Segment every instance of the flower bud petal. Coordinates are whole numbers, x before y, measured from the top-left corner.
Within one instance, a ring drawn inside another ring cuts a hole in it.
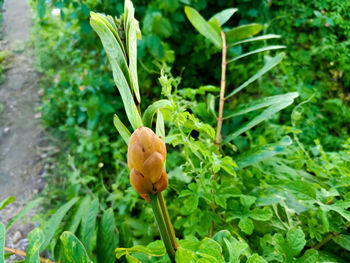
[[[153,186],[150,180],[137,171],[134,167],[131,171],[130,176],[130,181],[132,186],[138,194],[147,194],[150,192],[151,192]]]
[[[134,168],[136,168],[136,170],[141,171],[143,163],[144,163],[145,159],[145,155],[144,150],[141,144],[136,142],[130,146],[128,150],[127,157],[129,169],[131,170]]]
[[[149,156],[143,164],[141,171],[142,174],[147,178],[149,178],[152,183],[156,183],[160,178],[163,170],[164,163],[164,159],[162,155],[158,152],[154,152]]]
[[[157,183],[153,184],[153,188],[152,191],[153,193],[157,193],[161,192],[166,189],[166,188],[168,185],[168,179],[165,169],[163,169],[163,171],[159,180]]]

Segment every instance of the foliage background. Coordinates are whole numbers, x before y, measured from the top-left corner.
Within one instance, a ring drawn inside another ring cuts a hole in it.
[[[255,257],[270,262],[307,262],[306,258],[320,262],[345,262],[350,256],[348,228],[350,219],[349,204],[350,147],[349,132],[349,44],[350,25],[349,12],[350,4],[341,0],[305,1],[284,0],[268,1],[151,0],[134,2],[142,33],[142,40],[138,42],[139,78],[143,110],[152,102],[166,95],[158,80],[162,67],[173,82],[174,100],[183,106],[181,114],[194,114],[199,120],[215,127],[216,120],[205,110],[205,95],[197,92],[198,87],[209,85],[219,86],[221,56],[209,41],[195,31],[183,12],[184,5],[191,5],[207,19],[220,10],[231,7],[240,9],[226,25],[230,27],[256,22],[263,24],[263,33],[281,34],[281,38],[270,42],[287,45],[286,57],[280,65],[258,81],[249,86],[243,93],[227,102],[227,112],[234,110],[237,106],[252,99],[294,91],[299,92],[300,96],[294,105],[236,139],[232,149],[225,148],[224,153],[238,163],[249,153],[262,151],[263,160],[238,171],[233,178],[224,172],[219,182],[211,182],[206,171],[188,148],[196,146],[190,142],[201,141],[202,133],[195,129],[189,135],[189,143],[168,144],[168,168],[170,187],[165,193],[178,238],[199,239],[208,236],[211,220],[215,221],[216,231],[223,230],[215,238],[226,252],[230,250],[221,235],[227,235],[235,251],[241,246],[241,254],[236,258],[247,259]],[[53,1],[32,0],[31,4],[35,14],[34,43],[37,53],[37,67],[43,74],[42,85],[45,91],[42,108],[43,122],[57,140],[60,151],[53,159],[54,164],[43,195],[47,197],[47,214],[37,217],[42,223],[55,212],[59,206],[76,197],[90,196],[91,200],[98,200],[98,206],[90,213],[102,215],[109,207],[113,208],[116,226],[119,230],[119,247],[130,247],[134,244],[147,244],[159,237],[149,205],[140,200],[129,184],[128,168],[125,164],[127,148],[112,126],[112,117],[115,112],[125,119],[122,102],[116,92],[107,58],[98,38],[89,25],[90,10],[118,16],[124,11],[122,1],[75,0]],[[245,59],[239,64],[229,64],[227,80],[227,93],[250,77],[271,54],[267,53]],[[287,134],[294,140],[291,146],[276,149],[277,155],[270,156],[262,150],[283,139]],[[222,135],[226,136],[248,118],[238,117],[224,123]],[[235,55],[257,47],[253,45],[231,48],[228,53]],[[90,255],[98,258],[96,245],[91,245]],[[168,124],[167,134],[176,134],[176,127]],[[210,210],[213,197],[218,207],[214,212]],[[64,221],[67,225],[74,213],[70,212]],[[288,251],[294,242],[298,243],[296,251]],[[59,17],[52,14],[54,7],[60,10]],[[80,226],[79,238],[87,238]],[[56,239],[49,246],[57,251]],[[98,219],[91,227],[95,228],[102,222]],[[330,235],[330,241],[322,244]]]

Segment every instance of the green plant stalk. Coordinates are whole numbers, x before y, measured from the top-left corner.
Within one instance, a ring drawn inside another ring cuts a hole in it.
[[[175,249],[175,253],[176,251],[178,246],[176,238],[174,229],[171,222],[166,204],[162,192],[161,192],[157,194],[157,197],[160,204],[167,229],[168,232],[174,249]]]
[[[169,257],[172,263],[175,263],[175,249],[173,246],[170,236],[170,234],[167,229],[163,214],[158,197],[158,194],[154,194],[150,193],[149,197],[154,215],[160,232],[160,234],[166,249]]]

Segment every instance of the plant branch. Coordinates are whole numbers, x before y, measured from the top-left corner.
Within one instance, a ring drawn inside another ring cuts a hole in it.
[[[221,140],[221,132],[223,117],[223,112],[225,97],[224,99],[225,94],[226,76],[226,56],[227,50],[226,43],[225,34],[222,30],[221,32],[222,44],[222,62],[221,69],[222,67],[221,76],[221,85],[220,92],[219,111],[216,135],[216,140],[215,144],[219,147]]]
[[[169,257],[172,263],[175,263],[175,248],[174,248],[168,231],[166,225],[161,207],[159,202],[158,195],[156,194],[149,193],[149,197],[154,215],[160,232],[160,234],[166,249]]]
[[[172,243],[173,247],[176,253],[176,251],[178,246],[176,238],[174,229],[171,222],[166,204],[162,192],[161,192],[157,194],[157,196],[164,218],[170,239]]]
[[[4,247],[4,250],[20,256],[26,257],[26,252],[25,252],[21,250],[14,249],[6,247]],[[39,258],[40,262],[45,263],[56,263],[52,261],[51,260],[40,257]]]
[[[350,222],[349,222],[345,225],[344,229],[343,229],[339,232],[332,232],[327,235],[323,240],[314,246],[313,247],[314,249],[318,250],[327,243],[331,240],[334,238],[332,237],[338,236],[341,232],[349,227],[350,227]]]

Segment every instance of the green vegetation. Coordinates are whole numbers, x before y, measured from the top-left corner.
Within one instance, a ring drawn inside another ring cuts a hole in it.
[[[136,38],[139,34],[137,23],[133,23],[133,9],[128,0],[126,6],[119,1],[38,1],[31,2],[35,15],[35,42],[38,69],[44,74],[42,82],[45,91],[42,108],[43,123],[57,139],[60,153],[54,156],[54,164],[42,195],[45,199],[34,200],[6,226],[0,225],[0,261],[3,254],[2,245],[5,231],[40,202],[46,209],[36,217],[40,226],[30,233],[26,262],[38,262],[40,252],[47,251],[46,256],[52,260],[64,262],[115,262],[116,258],[122,262],[170,262],[157,227],[151,205],[139,197],[130,185],[127,151],[130,134],[141,126],[149,127],[165,140],[167,148],[166,170],[170,183],[163,193],[175,231],[178,241],[175,262],[347,262],[350,257],[350,211],[350,186],[349,89],[349,66],[346,59],[350,53],[349,39],[350,27],[349,13],[350,3],[338,0],[310,1],[236,1],[232,7],[232,1],[183,1],[171,0],[133,1],[142,37],[137,43],[137,64],[136,59]],[[15,200],[9,198],[0,203],[0,210]],[[160,208],[159,223],[166,212]],[[115,20],[100,13],[120,17]],[[152,206],[159,205],[151,195]]]

